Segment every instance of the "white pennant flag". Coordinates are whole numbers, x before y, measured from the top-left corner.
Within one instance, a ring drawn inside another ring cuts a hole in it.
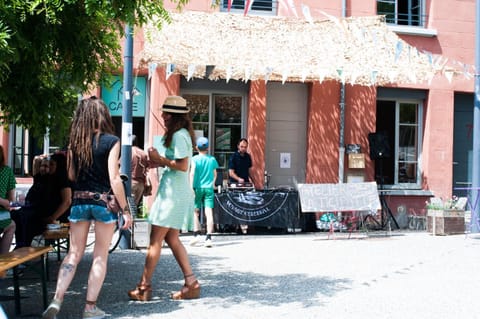
[[[226,69],[226,83],[228,83],[232,75],[233,69],[231,66],[228,66]]]
[[[296,10],[295,5],[293,1],[294,0],[288,0],[288,6],[296,18],[298,18],[298,15]]]
[[[326,71],[322,69],[320,69],[319,72],[319,83],[322,83],[326,75]]]
[[[268,83],[270,77],[273,71],[273,68],[269,67],[266,67],[265,71],[265,75],[264,80],[265,78],[265,83]]]
[[[309,23],[313,23],[313,21],[310,11],[309,7],[306,5],[302,4],[301,7],[302,5],[302,12],[305,18]]]
[[[388,72],[388,76],[390,84],[391,83],[395,83],[395,80],[398,74],[398,72],[394,70],[392,70]]]
[[[244,81],[245,83],[248,82],[249,78],[250,80],[251,73],[251,69],[250,67],[246,67],[245,70],[244,77]]]
[[[445,73],[445,76],[450,84],[451,84],[454,73],[452,70],[445,70],[444,75]]]
[[[148,66],[148,79],[150,80],[157,67],[157,63],[150,63]]]
[[[251,8],[253,4],[254,0],[246,0],[246,2],[244,10],[244,16],[246,16],[251,9]]]
[[[376,82],[378,71],[374,70],[371,73],[371,84],[374,85],[376,84]]]
[[[354,85],[356,81],[359,77],[359,72],[354,70],[354,72],[353,70],[350,76],[350,82],[353,86]]]
[[[343,69],[337,69],[337,74],[339,75],[341,83],[344,85],[346,81],[345,76],[345,72],[344,74]]]
[[[282,75],[282,84],[286,84],[285,83],[288,77],[288,73],[290,73],[286,70],[283,70]]]
[[[173,65],[175,64],[169,63],[166,66],[166,79],[167,81],[172,74],[173,74],[175,66]]]
[[[301,78],[302,82],[305,82],[307,75],[308,71],[304,69],[303,71],[302,69]]]
[[[188,81],[193,77],[195,70],[196,65],[191,64],[189,66],[188,64],[187,77],[187,81]]]

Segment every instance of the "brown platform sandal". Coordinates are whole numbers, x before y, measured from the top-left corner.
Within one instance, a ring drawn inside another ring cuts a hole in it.
[[[185,283],[181,290],[173,293],[171,297],[175,300],[192,299],[196,299],[200,297],[200,294],[201,288],[199,283],[197,279],[194,282],[188,285]],[[195,274],[191,274],[186,276],[185,275],[185,279],[194,275]]]
[[[132,290],[128,291],[128,296],[129,296],[131,300],[142,301],[147,301],[151,300],[152,296],[152,289],[150,284],[137,284],[136,288]]]

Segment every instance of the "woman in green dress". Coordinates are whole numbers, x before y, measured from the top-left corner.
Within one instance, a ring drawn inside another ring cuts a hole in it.
[[[148,222],[152,225],[149,246],[147,252],[146,259],[141,279],[136,288],[127,293],[132,300],[148,301],[152,296],[151,280],[160,256],[164,239],[172,251],[183,273],[185,281],[181,290],[172,294],[172,299],[192,299],[200,297],[200,286],[192,270],[186,250],[179,238],[179,234],[186,222],[190,224],[193,219],[194,195],[189,182],[189,171],[193,148],[194,134],[191,120],[188,115],[189,110],[184,99],[178,96],[168,96],[161,109],[166,129],[165,135],[161,140],[161,145],[149,148],[149,167],[164,167],[163,172],[154,202],[149,213]]]
[[[10,203],[15,200],[15,191],[16,183],[13,171],[10,167],[6,165],[5,156],[3,146],[0,145],[0,254],[8,253],[14,236],[16,227],[14,222],[11,218],[10,211]]]

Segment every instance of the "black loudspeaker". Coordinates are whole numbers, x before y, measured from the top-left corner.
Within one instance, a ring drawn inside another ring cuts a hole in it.
[[[387,158],[391,156],[391,151],[390,146],[388,142],[388,137],[386,132],[378,132],[374,133],[369,133],[368,138],[370,150],[370,158],[374,160],[379,159]]]

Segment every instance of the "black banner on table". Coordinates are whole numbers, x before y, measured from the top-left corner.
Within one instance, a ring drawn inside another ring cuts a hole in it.
[[[216,194],[215,198],[214,219],[216,224],[230,225],[245,224],[249,225],[266,226],[277,228],[282,228],[297,227],[299,222],[298,205],[298,193],[295,191],[277,191],[258,192],[256,191],[233,191]]]

